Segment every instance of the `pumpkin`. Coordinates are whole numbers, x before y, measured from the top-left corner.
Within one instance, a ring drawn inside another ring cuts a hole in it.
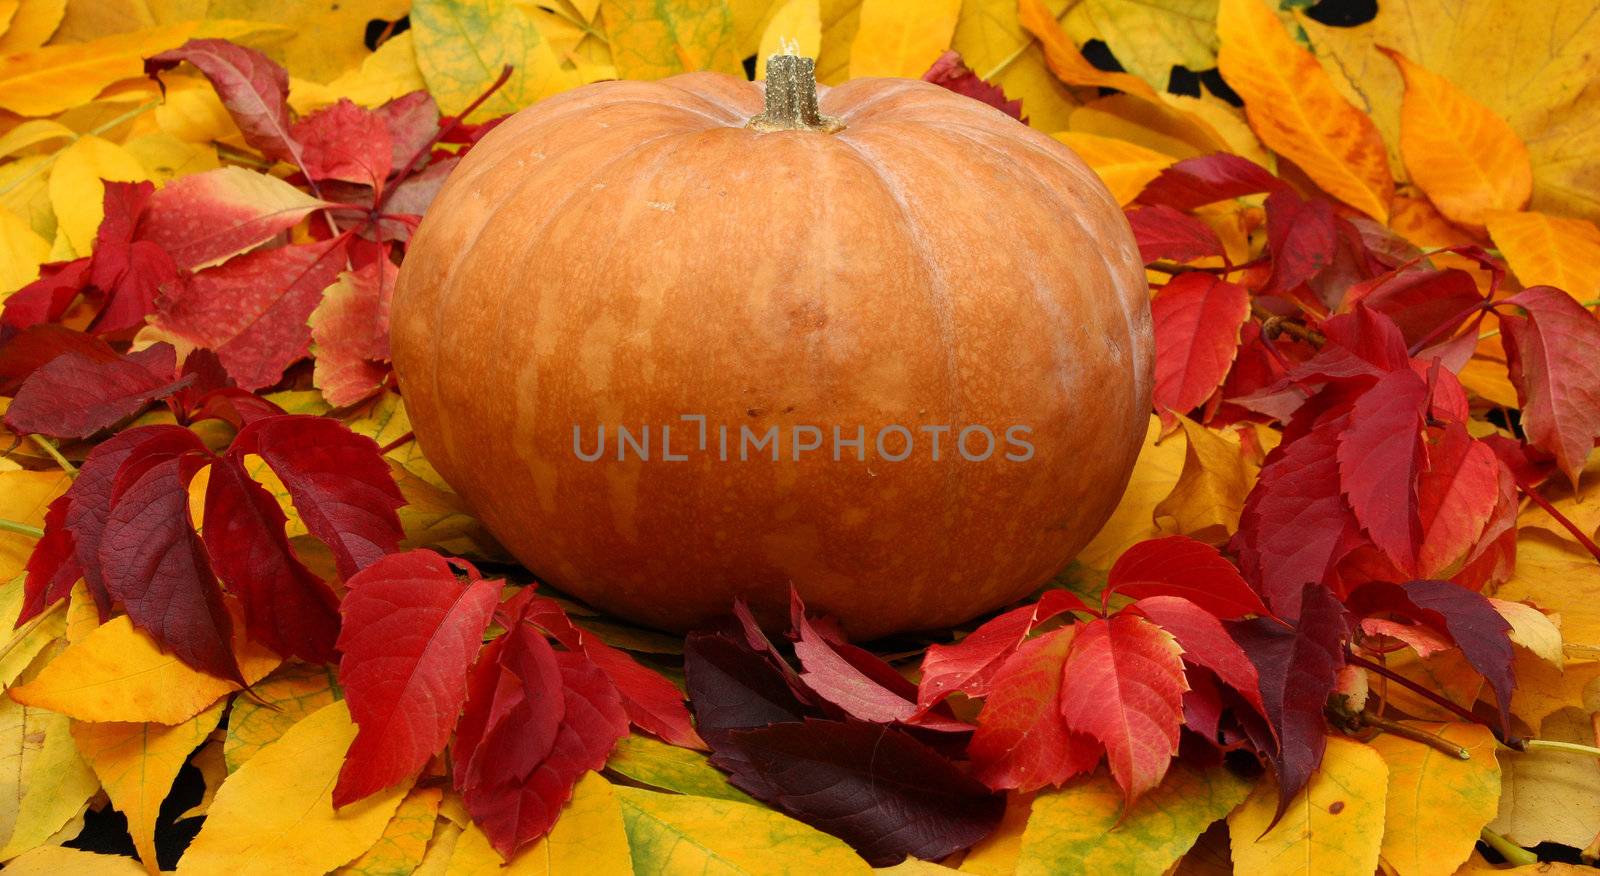
[[[1119,206],[1089,168],[1064,146],[982,103],[918,80],[860,79],[817,93],[810,59],[774,55],[766,87],[711,73],[592,84],[527,107],[487,134],[453,170],[412,240],[392,301],[392,355],[401,391],[424,454],[510,552],[542,579],[607,611],[658,628],[681,631],[729,612],[737,597],[767,618],[784,617],[793,588],[810,607],[836,616],[853,639],[948,626],[1022,598],[1059,572],[1107,519],[1123,491],[1145,434],[1153,381],[1149,294],[1134,240]]]

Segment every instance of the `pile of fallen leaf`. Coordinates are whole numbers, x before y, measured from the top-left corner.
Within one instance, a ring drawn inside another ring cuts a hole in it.
[[[785,872],[1200,873],[1434,874],[1593,858],[1600,850],[1600,491],[1600,228],[1599,4],[1381,0],[1372,21],[1337,21],[1342,4],[1088,0],[287,0],[0,0],[0,622],[0,860],[16,873],[194,873]],[[795,598],[788,629],[763,629],[737,604],[724,624],[680,639],[628,626],[539,586],[507,559],[419,452],[387,364],[389,297],[411,233],[453,165],[505,114],[582,83],[707,69],[748,77],[781,42],[815,58],[823,82],[878,75],[923,77],[1024,120],[1075,149],[1124,205],[1150,273],[1157,340],[1156,407],[1133,481],[1111,520],[1071,567],[1028,603],[942,634],[854,645]]]

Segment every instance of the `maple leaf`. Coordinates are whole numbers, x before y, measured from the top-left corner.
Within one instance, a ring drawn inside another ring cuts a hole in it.
[[[1068,779],[1093,769],[1100,759],[1102,749],[1091,736],[1073,731],[1062,716],[1060,702],[1064,670],[1074,637],[1075,629],[1068,627],[1043,634],[1015,648],[993,674],[991,686],[967,752],[974,764],[974,775],[991,788],[1027,791],[1065,783]]]
[[[59,437],[84,438],[109,427],[141,411],[152,401],[171,396],[193,381],[191,377],[176,377],[174,353],[170,345],[160,344],[129,355],[115,355],[108,359],[68,349],[32,372],[22,384],[5,413],[5,423],[18,433],[34,433]]]
[[[1022,114],[1022,100],[1008,100],[1003,89],[981,78],[966,66],[959,52],[952,50],[941,55],[922,76],[923,81],[927,81],[994,107],[1026,124],[1028,119]]]
[[[1152,304],[1156,344],[1154,401],[1159,411],[1186,412],[1201,404],[1223,381],[1238,349],[1240,327],[1250,315],[1249,293],[1243,286],[1203,273],[1186,273],[1175,278],[1162,289]]]
[[[1177,749],[1182,722],[1182,697],[1188,688],[1183,671],[1180,649],[1171,636],[1139,616],[1120,614],[1111,618],[1091,621],[1078,630],[1064,668],[1059,709],[1067,727],[1094,738],[1105,746],[1112,774],[1130,803],[1158,785]]]
[[[1576,488],[1580,470],[1600,435],[1600,366],[1593,352],[1600,348],[1600,320],[1563,292],[1550,286],[1536,286],[1502,302],[1522,308],[1528,316],[1501,314],[1502,338],[1513,382],[1522,405],[1522,422],[1530,443],[1552,455]]]
[[[339,608],[343,624],[338,636],[340,682],[359,730],[351,744],[333,792],[335,805],[343,807],[414,775],[445,746],[467,695],[468,671],[493,612],[501,582],[477,579],[462,587],[443,557],[425,549],[385,557],[347,580],[348,592]]]
[[[1265,615],[1269,613],[1258,594],[1250,588],[1237,569],[1212,546],[1185,536],[1172,536],[1140,542],[1125,550],[1109,570],[1105,594],[1119,593],[1139,599],[1150,597],[1180,597],[1222,619],[1239,619],[1249,615]]]

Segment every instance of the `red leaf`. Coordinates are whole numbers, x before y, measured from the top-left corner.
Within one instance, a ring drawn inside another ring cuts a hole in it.
[[[1222,256],[1224,252],[1222,243],[1210,226],[1192,216],[1164,205],[1129,209],[1126,214],[1138,245],[1142,261],[1147,264],[1162,260],[1170,260],[1182,263],[1210,256]]]
[[[1472,438],[1463,424],[1452,421],[1439,430],[1436,442],[1428,446],[1426,466],[1418,480],[1418,501],[1422,538],[1419,548],[1418,571],[1430,575],[1440,573],[1468,555],[1483,533],[1499,499],[1500,464],[1490,446]]]
[[[1156,346],[1155,384],[1154,399],[1158,411],[1186,412],[1204,402],[1223,381],[1238,349],[1241,326],[1249,316],[1249,292],[1242,286],[1204,273],[1188,273],[1177,276],[1158,293],[1152,305]]]
[[[684,671],[699,734],[715,748],[722,746],[731,731],[763,727],[769,724],[802,720],[807,715],[816,714],[812,703],[800,699],[779,668],[774,657],[754,651],[747,643],[719,633],[691,633],[685,640]]]
[[[1131,802],[1158,785],[1177,750],[1183,720],[1182,697],[1188,688],[1184,675],[1180,650],[1171,637],[1148,621],[1130,614],[1089,622],[1079,630],[1066,663],[1060,699],[1061,714],[1068,728],[1095,738],[1105,746],[1112,774]]]
[[[233,166],[175,178],[154,194],[139,226],[139,237],[163,248],[180,268],[196,269],[259,246],[293,227],[312,211],[329,205],[294,191],[291,199],[286,184],[263,179],[261,174]],[[276,184],[264,188],[263,182]]]
[[[99,546],[98,562],[108,594],[124,605],[131,620],[186,664],[213,675],[245,685],[233,652],[232,623],[199,535],[195,531],[189,514],[188,485],[194,474],[207,463],[209,455],[197,437],[187,449],[162,447],[162,440],[143,442],[124,460],[113,487],[110,511]]]
[[[313,416],[283,415],[250,422],[236,437],[227,454],[237,460],[247,454],[259,454],[284,484],[307,529],[331,549],[340,575],[347,580],[356,572],[395,550],[404,534],[395,510],[405,503],[376,442],[351,431],[337,420]]]
[[[562,676],[555,651],[550,647],[543,633],[519,620],[489,647],[482,650],[470,676],[467,698],[453,751],[454,782],[458,790],[482,786],[524,782],[554,748],[565,711]]]
[[[392,147],[390,163],[393,169],[403,173],[409,169],[403,166],[412,157],[427,158],[421,151],[427,147],[439,130],[439,110],[432,96],[426,90],[418,90],[393,99],[376,108],[375,113],[385,124]]]
[[[1351,288],[1343,306],[1348,308],[1359,302],[1389,317],[1399,328],[1408,347],[1429,338],[1446,339],[1470,314],[1472,308],[1484,302],[1471,274],[1461,269],[1423,270],[1414,269],[1393,271]]]
[[[1423,463],[1424,447],[1420,434],[1429,393],[1427,384],[1410,369],[1389,373],[1356,400],[1347,425],[1339,433],[1337,456],[1341,486],[1358,521],[1377,547],[1385,552],[1402,570],[1415,570],[1417,545],[1423,540],[1416,485]]]
[[[1350,636],[1346,611],[1329,589],[1319,584],[1307,584],[1299,600],[1301,607],[1298,623],[1291,627],[1265,617],[1230,623],[1228,629],[1256,666],[1265,713],[1277,735],[1278,743],[1266,751],[1275,768],[1280,791],[1277,817],[1281,817],[1290,801],[1303,789],[1321,760],[1328,735],[1324,709],[1340,668],[1344,665],[1344,646]]]
[[[1299,380],[1336,380],[1364,377],[1375,378],[1410,367],[1410,359],[1404,337],[1394,322],[1385,315],[1359,303],[1352,313],[1335,316],[1324,321],[1321,328],[1328,341],[1312,359],[1293,371]]]
[[[157,243],[136,239],[136,231],[154,190],[151,182],[130,183],[106,181],[103,200],[104,218],[98,230],[90,267],[89,282],[107,295],[105,304],[94,320],[92,330],[98,333],[115,333],[140,326],[155,307],[158,291],[179,277],[177,268],[168,253]]]
[[[389,358],[389,306],[399,269],[387,256],[387,247],[383,247],[381,257],[372,259],[355,270],[342,274],[309,318],[316,354],[314,381],[330,404],[341,407],[356,403],[380,390],[389,370],[386,364]]]
[[[346,237],[326,241],[286,246],[245,254],[173,284],[159,302],[151,323],[163,332],[197,346],[214,350],[239,386],[250,391],[277,383],[286,367],[307,354],[311,333],[306,321],[345,265]]]
[[[564,652],[555,655],[562,681],[563,709],[561,723],[550,751],[522,780],[496,774],[492,766],[486,766],[480,785],[461,788],[464,805],[501,856],[508,860],[520,849],[549,832],[575,784],[585,772],[602,768],[617,740],[627,733],[628,721],[615,692],[605,675],[581,654]],[[506,710],[504,737],[515,737],[523,730],[522,719],[537,720],[536,709],[523,700],[527,708]],[[502,665],[499,670],[515,677],[515,668]]]
[[[335,645],[339,632],[339,601],[330,588],[296,557],[285,534],[286,519],[275,498],[249,476],[237,458],[227,456],[213,463],[206,491],[203,538],[219,578],[241,600],[248,634],[283,657],[298,657],[312,663],[328,663],[336,659]]]
[[[0,395],[15,396],[27,377],[53,360],[70,352],[96,362],[116,361],[121,357],[108,343],[95,336],[53,324],[32,325],[0,343]]]
[[[802,613],[798,620],[799,638],[794,647],[802,667],[801,678],[811,690],[841,708],[848,714],[863,721],[885,723],[908,720],[918,709],[915,703],[864,673],[834,649]]]
[[[1291,290],[1309,281],[1333,262],[1337,243],[1334,215],[1330,203],[1322,199],[1304,200],[1286,187],[1272,192],[1266,200],[1268,247],[1272,260],[1273,273],[1263,292],[1282,292]]]
[[[965,65],[961,55],[952,49],[942,54],[922,76],[923,81],[929,82],[992,106],[1025,123],[1027,119],[1022,115],[1022,100],[1008,100],[1002,88],[979,77]]]
[[[1228,633],[1218,618],[1188,599],[1176,596],[1149,596],[1135,602],[1132,608],[1171,635],[1182,649],[1184,662],[1202,666],[1213,671],[1217,678],[1237,691],[1264,716],[1257,671],[1243,650]]]
[[[1147,205],[1164,205],[1185,212],[1217,201],[1275,190],[1284,184],[1264,168],[1246,159],[1227,153],[1217,153],[1179,161],[1165,169],[1138,196],[1136,203]]]
[[[89,281],[91,258],[86,257],[67,262],[52,263],[40,267],[40,278],[13,293],[4,300],[4,309],[0,316],[0,323],[13,328],[22,329],[60,319]]]
[[[1016,649],[994,673],[991,690],[978,717],[978,726],[967,749],[976,777],[992,788],[1029,791],[1048,786],[1059,786],[1074,776],[1092,770],[1099,761],[1101,750],[1092,737],[1072,731],[1061,714],[1060,699],[1065,664],[1074,639],[1074,627],[1065,627],[1029,640]]]
[[[1527,317],[1501,314],[1502,340],[1522,407],[1522,425],[1530,444],[1553,455],[1576,488],[1580,471],[1600,435],[1600,348],[1600,321],[1569,295],[1550,286],[1534,286],[1503,302],[1525,309]]]
[[[144,409],[151,401],[169,396],[190,382],[190,378],[173,379],[170,367],[165,374],[150,369],[137,358],[122,356],[109,360],[92,358],[76,351],[70,351],[54,359],[34,372],[23,384],[5,415],[5,421],[15,432],[43,434],[55,437],[84,438],[112,426]]]
[[[169,67],[183,61],[191,63],[209,79],[248,143],[269,158],[300,165],[299,150],[291,131],[287,101],[288,75],[283,68],[258,51],[221,39],[192,39],[180,47],[151,57],[146,64],[158,68]]]
[[[921,666],[922,675],[918,695],[918,705],[925,710],[950,694],[959,691],[971,697],[987,697],[995,676],[1010,656],[1023,642],[1032,628],[1064,612],[1072,611],[1093,612],[1074,594],[1060,589],[1047,591],[1038,603],[1011,610],[987,621],[959,642],[951,645],[933,645],[928,648]]]
[[[962,772],[952,762],[897,728],[856,721],[840,722],[808,718],[802,723],[786,723],[732,734],[732,741],[742,754],[732,780],[739,785],[745,769],[759,774],[759,780],[749,783],[763,792],[762,799],[795,818],[847,841],[872,866],[890,866],[909,856],[937,860],[977,843],[997,827],[1005,808],[1004,799]]]
[[[582,652],[602,671],[615,687],[630,721],[639,728],[677,746],[691,748],[704,748],[705,744],[695,731],[682,692],[661,674],[642,665],[631,656],[604,643],[591,633],[585,632],[582,641]]]
[[[15,627],[19,627],[52,605],[68,597],[74,584],[83,573],[75,558],[75,543],[72,535],[65,525],[66,516],[72,500],[71,496],[63,495],[50,502],[45,515],[44,534],[35,545],[26,565],[27,576],[24,582],[24,598]]]
[[[1237,619],[1251,614],[1264,615],[1269,613],[1258,594],[1250,588],[1237,569],[1212,546],[1185,536],[1172,536],[1140,542],[1130,547],[1116,560],[1108,574],[1106,593],[1119,592],[1137,599],[1155,596],[1180,596],[1221,619]]]
[[[347,580],[348,590],[339,609],[344,623],[337,642],[342,655],[338,676],[358,729],[332,794],[336,806],[344,806],[415,774],[445,746],[466,696],[467,674],[493,612],[501,582],[476,579],[463,588],[443,558],[425,549],[385,557]]]
[[[392,168],[392,141],[389,126],[381,116],[342,97],[338,102],[317,111],[292,126],[291,135],[301,146],[300,167],[311,178],[317,180],[339,180],[370,186],[380,192]]]

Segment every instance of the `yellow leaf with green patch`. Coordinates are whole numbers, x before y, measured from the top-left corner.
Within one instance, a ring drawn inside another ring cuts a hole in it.
[[[512,0],[417,0],[412,4],[410,19],[418,67],[429,90],[445,115],[458,113],[487,90],[508,64],[514,68],[509,81],[473,114],[472,120],[479,121],[519,110],[543,98],[577,86],[581,81],[575,70],[566,68],[540,33],[530,13]]]
[[[754,803],[750,797],[729,783],[725,774],[713,767],[705,755],[695,751],[671,745],[649,737],[633,734],[619,740],[607,763],[607,768],[640,784],[688,795],[717,798]]]
[[[1257,874],[1324,876],[1369,876],[1377,869],[1385,819],[1388,772],[1380,753],[1367,745],[1339,736],[1329,737],[1322,764],[1308,786],[1290,802],[1281,820],[1268,831],[1278,805],[1276,785],[1268,780],[1259,783],[1244,804],[1228,816],[1234,865],[1242,876]]]
[[[782,876],[799,871],[840,876],[870,873],[870,867],[842,841],[765,807],[727,800],[668,794],[620,786],[613,788],[620,803],[633,858],[634,872],[641,875],[688,873],[747,874],[751,876]]]
[[[1250,794],[1250,784],[1221,766],[1201,770],[1176,761],[1160,785],[1124,811],[1125,793],[1104,771],[1056,790],[1038,793],[1022,837],[1017,874],[1097,874],[1111,872],[1159,876],[1172,866],[1213,822],[1227,815]]]
[[[1436,735],[1466,750],[1471,757],[1465,761],[1429,745],[1387,732],[1366,743],[1382,757],[1388,769],[1388,786],[1381,854],[1384,865],[1400,876],[1447,876],[1468,859],[1484,826],[1494,819],[1497,809],[1501,779],[1493,733],[1481,725],[1460,723],[1436,724],[1406,722],[1407,726]]]
[[[151,874],[159,874],[155,834],[157,817],[179,771],[192,752],[204,742],[221,718],[224,703],[219,702],[188,721],[172,726],[158,724],[109,722],[97,723],[74,722],[70,728],[79,752],[88,763],[111,799],[112,805],[127,818],[129,831],[140,859]]]
[[[277,741],[263,749],[224,782],[212,804],[203,827],[179,862],[178,874],[222,874],[226,876],[242,873],[324,873],[354,860],[378,841],[409,789],[409,783],[398,784],[335,811],[330,792],[357,729],[342,700],[326,706],[295,724]]]
[[[601,9],[614,63],[620,77],[631,79],[657,79],[685,72],[705,70],[743,77],[742,56],[739,51],[734,12],[727,0],[602,0]]]
[[[276,741],[300,720],[342,697],[335,672],[331,667],[294,661],[285,664],[252,687],[251,696],[239,698],[230,712],[224,748],[224,760],[231,774],[266,746]]]
[[[100,787],[95,775],[81,758],[73,742],[70,719],[61,714],[8,701],[0,703],[0,791],[0,834],[6,841],[0,852],[0,861],[9,860],[44,843],[71,821]]]
[[[858,29],[851,49],[849,70],[851,78],[874,77],[901,77],[919,79],[951,44],[960,11],[960,0],[862,0]]]
[[[402,801],[377,842],[357,859],[335,871],[335,876],[405,876],[412,873],[421,864],[434,831],[442,794],[439,788],[418,788],[412,790]]]

